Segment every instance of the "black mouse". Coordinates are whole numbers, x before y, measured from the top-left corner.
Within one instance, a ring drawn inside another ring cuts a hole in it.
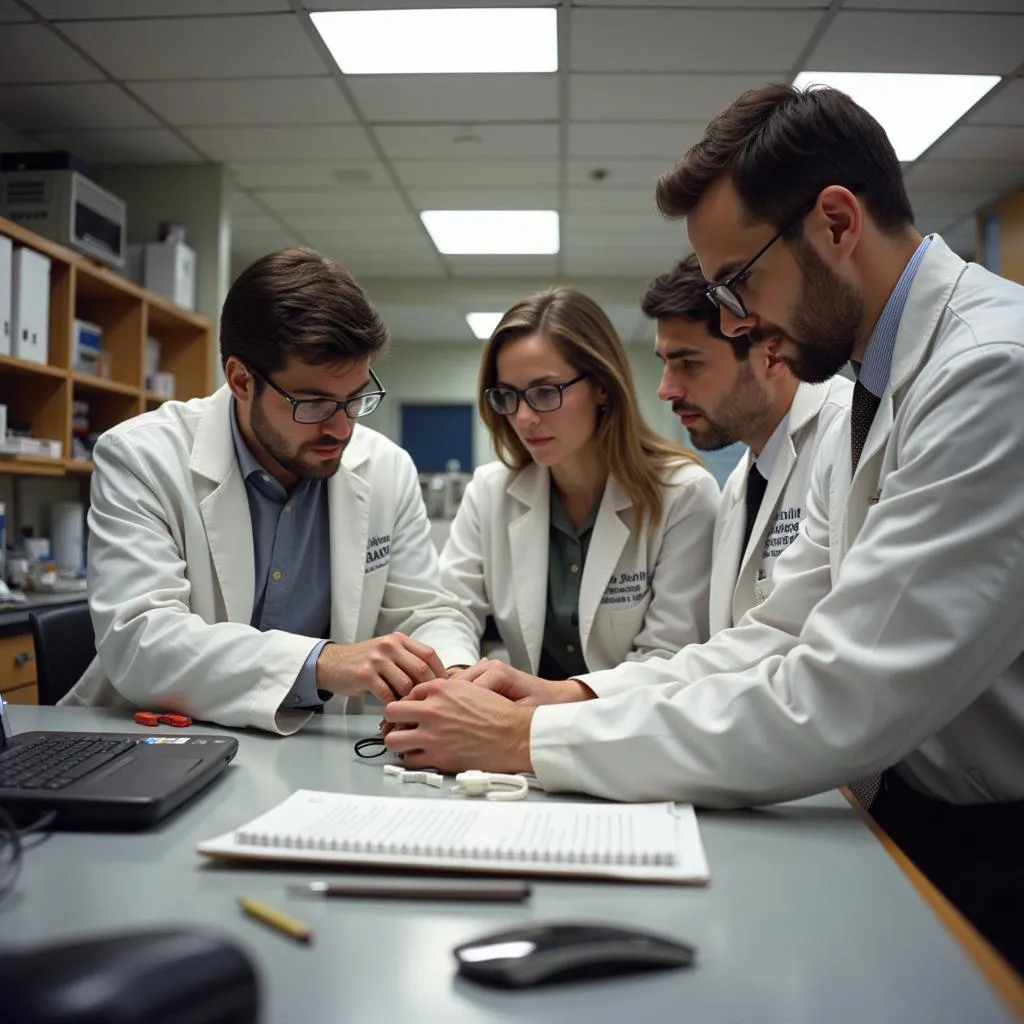
[[[501,987],[524,987],[553,982],[686,966],[693,964],[696,951],[694,947],[657,934],[605,924],[549,923],[524,927],[485,935],[457,947],[454,952],[461,974],[478,982]]]

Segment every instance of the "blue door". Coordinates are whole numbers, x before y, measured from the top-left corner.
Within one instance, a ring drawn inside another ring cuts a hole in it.
[[[409,452],[419,472],[443,472],[449,460],[457,459],[463,472],[473,472],[472,439],[474,408],[471,404],[435,405],[403,404],[401,408],[401,444]]]

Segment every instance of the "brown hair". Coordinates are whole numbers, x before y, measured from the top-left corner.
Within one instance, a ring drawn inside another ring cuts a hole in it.
[[[380,315],[350,273],[340,263],[306,247],[293,247],[263,256],[246,268],[233,283],[223,305],[220,321],[220,344],[222,364],[232,355],[265,376],[281,370],[292,356],[307,363],[323,365],[363,358],[381,351],[389,337]]]
[[[527,336],[542,333],[577,371],[605,390],[607,404],[596,429],[596,439],[610,472],[624,488],[638,514],[636,523],[659,521],[664,504],[660,487],[670,470],[682,462],[701,463],[695,454],[660,437],[645,422],[639,410],[633,375],[622,343],[603,309],[593,299],[571,288],[557,288],[527,296],[506,312],[492,334],[483,354],[479,383],[479,409],[499,459],[511,469],[520,470],[533,461],[508,419],[491,409],[483,393],[497,382],[497,356],[503,345]]]
[[[676,167],[661,177],[656,186],[656,203],[664,216],[677,219],[690,213],[712,183],[728,174],[750,217],[778,228],[829,185],[842,185],[858,196],[881,231],[895,236],[913,223],[913,214],[894,149],[880,123],[846,94],[831,87],[813,87],[803,92],[786,85],[774,84],[746,92],[709,123],[702,140],[688,150]],[[788,234],[799,238],[803,223],[799,220]]]
[[[641,309],[645,316],[653,320],[680,318],[697,323],[703,323],[711,336],[730,344],[737,359],[748,359],[751,343],[747,335],[727,337],[721,329],[719,309],[707,298],[707,283],[702,273],[697,257],[692,254],[678,262],[671,270],[656,277],[648,286],[641,298]]]

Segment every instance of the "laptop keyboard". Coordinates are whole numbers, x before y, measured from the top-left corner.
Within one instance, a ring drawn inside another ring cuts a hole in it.
[[[37,790],[59,790],[84,777],[134,746],[134,741],[56,735],[38,738],[31,742],[0,753],[0,789]]]

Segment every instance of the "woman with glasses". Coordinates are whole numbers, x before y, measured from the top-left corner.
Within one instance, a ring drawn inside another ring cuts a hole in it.
[[[526,297],[505,313],[484,350],[480,380],[480,410],[500,461],[480,467],[467,489],[441,557],[443,582],[468,608],[480,634],[491,615],[514,666],[548,678],[565,678],[639,658],[671,654],[708,636],[708,590],[713,526],[719,498],[717,485],[695,455],[658,437],[642,419],[628,359],[616,331],[600,306],[581,292],[560,288]]]

